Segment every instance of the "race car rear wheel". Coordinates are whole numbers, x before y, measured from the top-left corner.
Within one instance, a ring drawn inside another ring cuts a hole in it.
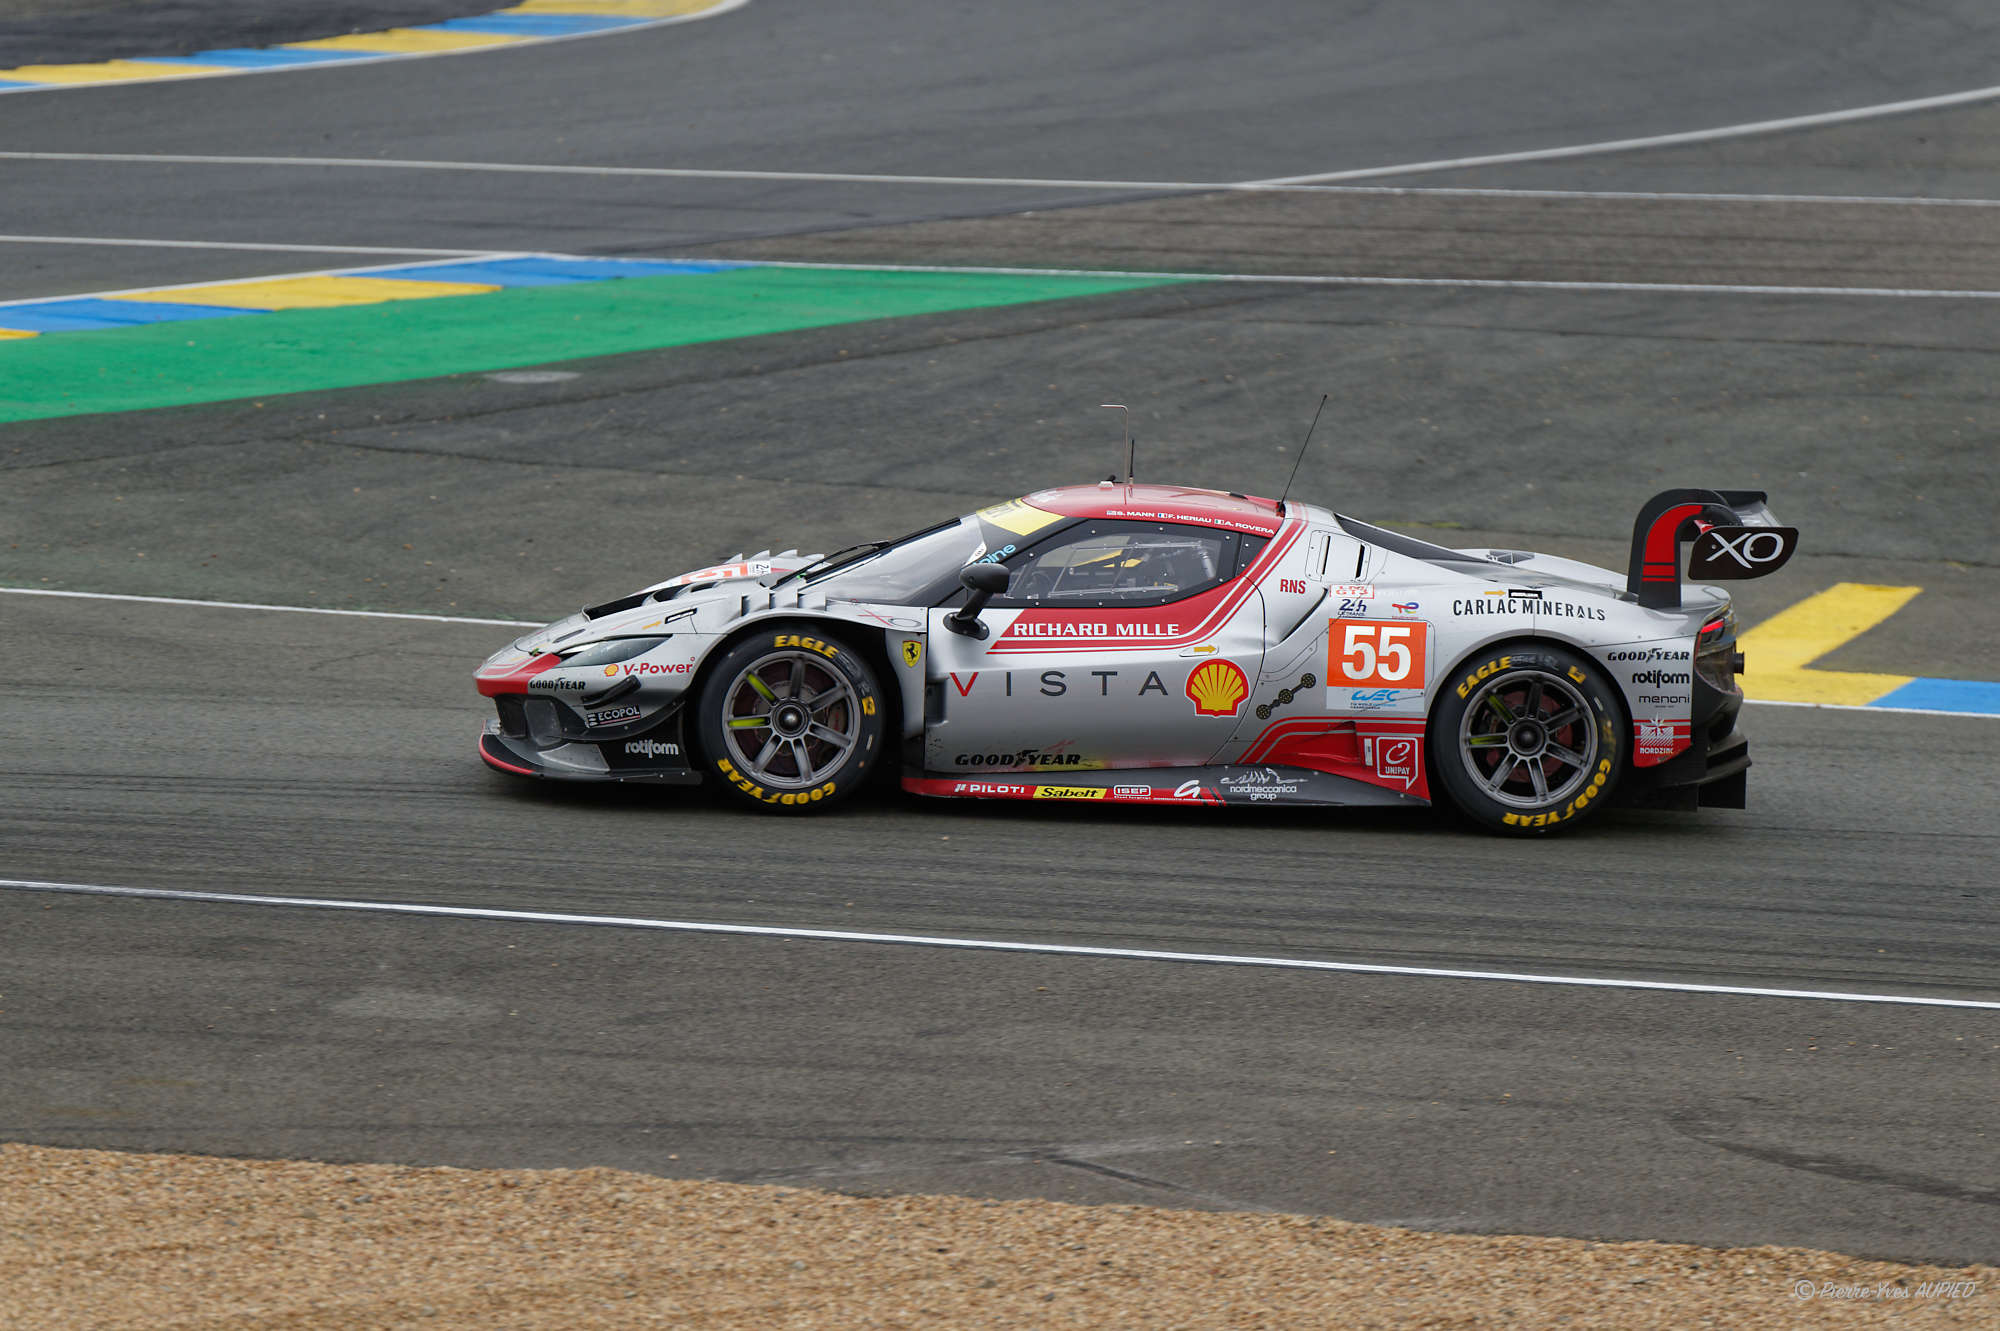
[[[846,797],[864,783],[883,749],[884,721],[880,691],[873,671],[861,655],[835,638],[782,625],[747,638],[725,653],[708,671],[698,697],[696,722],[706,765],[733,796],[762,808],[793,813],[820,808]]]
[[[1566,826],[1606,805],[1625,763],[1622,713],[1609,683],[1586,661],[1568,650],[1540,645],[1506,646],[1466,662],[1447,682],[1431,725],[1432,771],[1454,805],[1471,820],[1504,833],[1535,834]]]

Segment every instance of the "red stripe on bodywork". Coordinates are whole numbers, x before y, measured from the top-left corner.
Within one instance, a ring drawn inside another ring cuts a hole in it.
[[[1271,725],[1261,732],[1237,762],[1244,765],[1264,764],[1304,768],[1366,783],[1429,800],[1424,721],[1373,716],[1336,715],[1292,718]],[[1384,745],[1400,741],[1414,742],[1407,763],[1393,763]]]
[[[560,658],[550,652],[534,658],[518,668],[496,676],[475,675],[475,681],[480,695],[489,697],[511,693],[525,693],[528,680],[560,664]]]
[[[496,757],[488,750],[487,743],[489,736],[481,734],[478,744],[479,756],[489,765],[497,769],[520,775],[533,776],[538,775],[532,769],[504,761]]]
[[[1645,540],[1642,579],[1649,582],[1677,582],[1679,575],[1678,531],[1684,521],[1701,513],[1705,506],[1691,503],[1674,506],[1657,518],[1649,529]]]
[[[988,649],[989,653],[1012,653],[1038,651],[1122,651],[1191,645],[1212,636],[1227,624],[1298,539],[1305,523],[1295,521],[1288,523],[1240,577],[1209,592],[1170,605],[1129,610],[1023,610]],[[1016,624],[1115,624],[1121,620],[1129,621],[1192,613],[1202,615],[1194,627],[1169,636],[1082,639],[1059,637],[1011,638]]]

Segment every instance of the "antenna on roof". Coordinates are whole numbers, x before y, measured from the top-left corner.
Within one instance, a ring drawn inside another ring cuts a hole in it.
[[[1134,466],[1135,454],[1135,442],[1132,435],[1129,420],[1129,410],[1124,404],[1099,404],[1106,409],[1117,409],[1124,413],[1123,419],[1125,430],[1126,458],[1126,484],[1134,484],[1135,474]]]
[[[1297,456],[1291,473],[1288,477],[1286,485],[1277,502],[1277,511],[1280,516],[1285,512],[1284,504],[1304,454],[1316,427],[1318,421],[1330,394],[1324,393]]]

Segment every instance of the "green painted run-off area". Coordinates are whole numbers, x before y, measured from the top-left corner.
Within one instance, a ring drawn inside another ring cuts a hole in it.
[[[0,422],[196,404],[497,370],[863,321],[1109,293],[1163,284],[1165,279],[794,269],[755,266],[710,273],[633,278],[326,309],[301,310],[46,335],[0,342]]]

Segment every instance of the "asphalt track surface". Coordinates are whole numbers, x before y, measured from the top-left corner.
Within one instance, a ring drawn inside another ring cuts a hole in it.
[[[1887,1257],[1991,1261],[2000,1182],[1992,1090],[2000,1022],[1992,1010],[1057,956],[5,891],[0,1135],[53,1144],[478,1165],[612,1165],[703,1177],[1294,1210],[1444,1229],[1818,1246]],[[1636,503],[1667,483],[1763,484],[1810,552],[1739,599],[1753,620],[1839,580],[1925,587],[1910,609],[1822,661],[1831,668],[1992,679],[1994,302],[1964,298],[1248,283],[1179,287],[563,363],[560,383],[501,383],[480,375],[157,412],[13,424],[0,433],[0,583],[121,593],[533,620],[748,546],[840,544],[1109,467],[1114,432],[1096,402],[1134,403],[1142,474],[1272,491],[1320,391],[1341,404],[1297,488],[1359,515],[1617,561]],[[1996,721],[1756,707],[1749,811],[1614,815],[1571,839],[1503,843],[1418,817],[1113,815],[872,800],[834,819],[756,820],[701,797],[516,789],[473,762],[470,668],[508,628],[0,595],[9,662],[0,725],[22,740],[0,781],[0,874],[9,879],[1023,941],[1689,984],[1995,1000]],[[1981,6],[1834,7],[1806,32],[1783,7],[1473,6],[1446,13],[1260,5],[1226,25],[1151,6],[824,9],[759,0],[722,18],[621,38],[371,68],[0,98],[9,150],[609,163],[1087,179],[1247,180],[1667,132],[1978,88],[1995,28]],[[903,242],[916,261],[1298,273],[1602,281],[1992,289],[1997,209],[1667,201],[1424,196],[1131,199],[1064,191],[7,161],[5,234],[885,261]],[[2000,199],[1988,104],[1753,139],[1423,178],[1424,185]],[[5,298],[297,270],[272,254],[20,243],[4,247]]]

